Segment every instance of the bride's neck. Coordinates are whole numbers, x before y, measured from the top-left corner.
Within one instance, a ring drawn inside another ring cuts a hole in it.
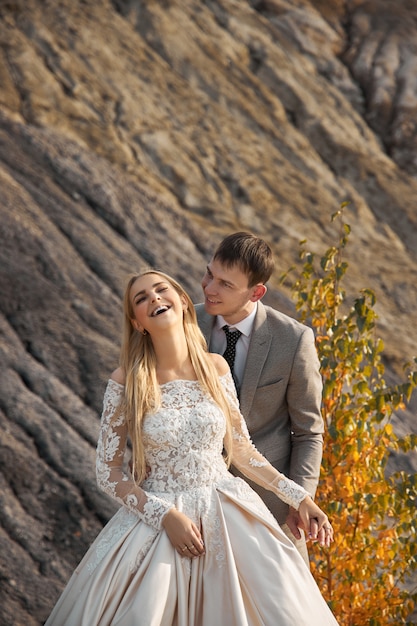
[[[165,342],[162,344],[154,346],[157,361],[156,366],[156,373],[159,383],[162,383],[177,379],[194,380],[196,378],[189,354],[188,347],[185,341]]]

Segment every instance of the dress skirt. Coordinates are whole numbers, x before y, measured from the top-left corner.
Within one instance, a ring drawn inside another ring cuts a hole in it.
[[[47,626],[337,626],[336,621],[303,559],[258,496],[240,479],[233,478],[233,490],[212,487],[208,503],[201,511],[201,502],[208,499],[196,496],[195,517],[200,520],[206,551],[205,555],[193,558],[179,556],[164,530],[158,531],[143,522],[138,515],[122,507],[104,527],[76,569],[47,621]],[[175,505],[190,515],[189,505],[184,507],[180,494]]]

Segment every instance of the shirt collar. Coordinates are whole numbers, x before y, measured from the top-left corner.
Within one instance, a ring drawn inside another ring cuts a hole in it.
[[[248,337],[250,336],[255,318],[257,312],[258,304],[256,301],[255,306],[250,314],[239,322],[230,326],[230,329],[236,329],[240,331],[244,335]],[[219,330],[227,323],[221,315],[218,315],[216,319],[216,326]]]

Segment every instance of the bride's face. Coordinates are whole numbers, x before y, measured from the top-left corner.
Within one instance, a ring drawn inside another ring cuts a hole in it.
[[[133,313],[132,324],[136,330],[142,332],[145,330],[152,334],[167,327],[177,323],[183,319],[183,312],[185,304],[183,300],[171,283],[164,277],[156,273],[151,273],[139,277],[132,285],[130,291],[130,297]]]

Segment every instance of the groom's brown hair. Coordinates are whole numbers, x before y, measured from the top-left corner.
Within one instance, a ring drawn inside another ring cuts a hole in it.
[[[262,239],[248,232],[237,232],[229,235],[222,240],[218,246],[213,256],[213,260],[216,260],[226,267],[238,266],[248,278],[248,286],[251,287],[260,283],[265,284],[270,278],[274,269],[274,263],[272,251],[269,245]]]

